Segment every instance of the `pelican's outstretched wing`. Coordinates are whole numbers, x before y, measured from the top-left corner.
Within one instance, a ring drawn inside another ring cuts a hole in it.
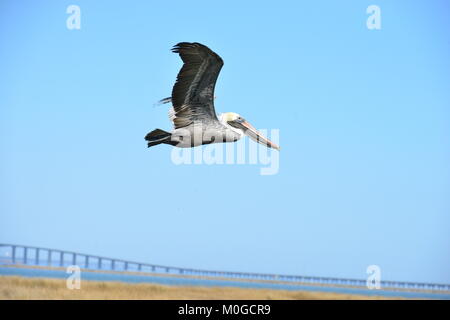
[[[205,122],[218,121],[214,107],[214,89],[220,71],[223,65],[223,60],[215,53],[207,47],[198,43],[193,43],[181,42],[174,46],[172,51],[179,54],[184,63],[183,66],[178,74],[177,79],[172,91],[173,116],[172,118],[175,128],[179,128],[187,126],[196,121]]]

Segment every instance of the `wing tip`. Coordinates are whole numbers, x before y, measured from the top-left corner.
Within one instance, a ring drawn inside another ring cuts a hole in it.
[[[219,63],[224,64],[223,59],[216,53],[208,47],[200,43],[196,42],[180,42],[173,46],[174,47],[170,50],[174,53],[179,53],[182,58],[184,62],[184,60],[183,56],[190,55],[199,55],[203,57],[204,59],[207,55],[208,56],[215,58]]]
[[[180,53],[181,50],[186,49],[193,48],[197,46],[199,44],[197,43],[184,42],[180,42],[173,46],[174,47],[170,50],[175,53]]]

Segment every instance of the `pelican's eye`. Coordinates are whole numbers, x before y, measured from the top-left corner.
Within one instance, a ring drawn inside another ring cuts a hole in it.
[[[228,121],[228,124],[236,128],[240,129],[244,129],[242,125],[243,121],[244,122],[246,121],[241,117],[239,117],[234,120],[230,121]]]

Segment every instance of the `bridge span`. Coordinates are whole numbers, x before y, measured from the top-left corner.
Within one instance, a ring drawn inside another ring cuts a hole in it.
[[[264,280],[269,281],[292,282],[299,284],[328,285],[334,285],[363,287],[367,287],[367,280],[358,279],[293,275],[264,273],[242,272],[210,270],[169,266],[132,261],[63,250],[13,244],[0,244],[0,265],[22,265],[56,267],[63,267],[71,265],[77,265],[81,268],[92,270],[99,270],[158,273],[196,276],[205,277],[228,278],[251,280]],[[450,284],[392,281],[381,280],[380,284],[383,289],[429,290],[434,291],[450,291]]]

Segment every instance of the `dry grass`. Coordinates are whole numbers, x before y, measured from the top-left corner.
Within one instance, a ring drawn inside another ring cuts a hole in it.
[[[134,284],[117,282],[81,281],[81,289],[77,290],[70,290],[66,288],[66,279],[31,278],[12,276],[0,276],[0,300],[11,299],[36,299],[40,300],[45,299],[93,299],[97,300],[112,299],[158,299],[162,300],[183,299],[194,299],[198,300],[213,299],[221,300],[230,299],[258,299],[269,300],[290,299],[303,300],[366,299],[387,299],[383,297],[344,294],[321,292],[297,291],[260,289],[253,289],[222,287],[204,287],[170,286],[151,284]]]

